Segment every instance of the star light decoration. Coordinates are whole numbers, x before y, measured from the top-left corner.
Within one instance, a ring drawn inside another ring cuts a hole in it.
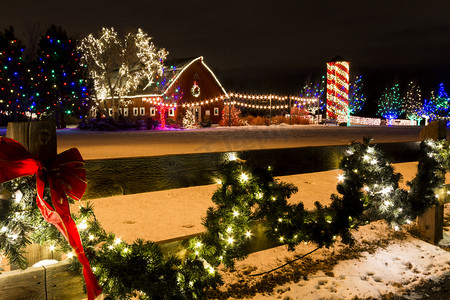
[[[163,49],[157,49],[151,41],[150,37],[139,28],[136,33],[128,33],[123,39],[119,37],[117,32],[112,28],[103,28],[100,37],[96,38],[91,34],[82,40],[80,48],[83,53],[82,58],[83,63],[87,64],[90,76],[94,83],[94,87],[97,97],[97,105],[106,100],[111,98],[113,110],[118,110],[119,105],[128,106],[128,100],[123,97],[143,84],[144,89],[152,84],[154,79],[157,75],[161,76],[163,72],[163,62],[166,58],[168,52]]]

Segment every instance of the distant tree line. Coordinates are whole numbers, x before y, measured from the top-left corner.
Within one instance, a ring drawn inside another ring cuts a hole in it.
[[[28,27],[26,33],[26,44],[17,38],[13,26],[0,31],[0,126],[10,121],[53,118],[59,128],[63,128],[67,119],[78,120],[86,117],[90,109],[95,108],[106,113],[110,107],[116,119],[119,105],[127,105],[125,96],[137,89],[146,88],[162,78],[164,62],[167,56],[167,51],[155,47],[148,35],[141,30],[120,37],[114,29],[102,29],[97,39],[92,34],[81,40],[69,35],[61,26],[51,25],[48,29],[42,30],[38,27]],[[419,121],[425,119],[449,119],[449,98],[442,83],[424,99],[418,81],[410,81],[403,93],[397,80],[393,81],[381,94],[377,102],[378,111],[371,113],[387,119],[404,118]],[[326,110],[326,76],[308,76],[304,85],[299,88],[299,95],[305,97],[314,97],[319,99],[318,105],[307,107],[312,115]],[[351,116],[360,113],[367,101],[363,79],[361,75],[356,74],[351,77],[349,88],[349,109]],[[105,99],[112,99],[108,103]]]

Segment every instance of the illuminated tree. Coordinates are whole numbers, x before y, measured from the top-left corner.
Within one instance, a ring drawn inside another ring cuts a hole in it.
[[[83,117],[87,112],[89,107],[90,95],[90,86],[86,66],[80,64],[81,53],[78,51],[77,41],[67,35],[67,33],[60,27],[52,25],[46,32],[39,42],[38,57],[35,76],[37,81],[37,86],[39,94],[39,101],[34,105],[41,113],[49,115],[54,115],[57,127],[60,128],[65,128],[64,116],[72,116]]]
[[[394,119],[398,118],[402,112],[402,100],[400,95],[399,86],[399,82],[394,82],[391,86],[386,88],[384,92],[380,98],[378,102],[378,113],[383,117],[389,120],[389,124]]]
[[[314,98],[319,99],[319,109],[324,109],[326,104],[325,99],[325,89],[326,87],[325,76],[315,78],[315,80],[311,79],[311,76],[308,76],[303,87],[302,88],[300,93],[300,97],[310,98]],[[317,109],[317,103],[315,106],[311,106],[309,107],[310,111],[314,114]]]
[[[424,100],[424,103],[421,110],[421,116],[426,119],[426,124],[428,121],[429,120],[435,120],[437,117],[436,112],[437,114],[437,108],[435,103],[436,99],[436,97],[433,90],[432,92],[431,90],[430,98],[429,100],[427,99]]]
[[[437,113],[439,117],[445,117],[449,116],[449,111],[448,113],[449,105],[449,99],[448,95],[445,90],[444,85],[443,83],[440,83],[439,88],[436,94],[435,104],[436,104],[437,109]]]
[[[24,48],[21,43],[15,36],[14,29],[11,27],[0,33],[0,115],[12,117],[17,120],[19,115],[23,115],[27,109],[27,105],[29,101],[29,97],[27,96],[26,71],[23,60],[24,52]]]
[[[83,52],[82,61],[88,66],[89,74],[94,83],[95,95],[98,107],[103,101],[104,109],[108,108],[105,99],[110,98],[114,118],[118,119],[118,111],[119,105],[127,105],[127,101],[122,97],[135,90],[140,86],[147,87],[151,85],[156,75],[161,75],[163,71],[163,60],[167,57],[167,52],[163,49],[158,50],[150,40],[152,39],[146,33],[139,29],[134,33],[129,33],[124,37],[120,37],[114,28],[103,28],[99,38],[95,37],[91,34],[82,40],[80,48]]]
[[[184,128],[193,128],[195,123],[195,117],[191,109],[187,109],[184,117],[183,118],[182,123]]]
[[[403,110],[405,113],[407,118],[412,121],[416,119],[419,123],[422,118],[423,111],[422,104],[422,98],[420,86],[414,81],[409,82],[406,94],[403,105]]]
[[[354,115],[359,112],[362,108],[366,100],[366,98],[363,92],[363,83],[361,74],[356,76],[354,76],[353,82],[350,83],[349,94],[349,113],[350,115]]]

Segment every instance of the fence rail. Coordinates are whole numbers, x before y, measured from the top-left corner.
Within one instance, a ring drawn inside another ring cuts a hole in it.
[[[259,150],[250,151],[214,153],[119,159],[92,160],[86,162],[87,176],[89,184],[85,198],[90,199],[121,194],[131,194],[190,186],[195,186],[213,183],[212,176],[219,171],[220,165],[229,155],[235,155],[253,166],[274,166],[275,176],[314,172],[337,169],[347,146],[338,146],[310,147],[283,149]],[[82,278],[73,274],[69,269],[69,264],[66,260],[53,265],[42,267],[11,271],[0,274],[0,299],[82,299],[86,298],[82,288]],[[418,161],[419,145],[418,141],[410,143],[394,143],[378,144],[378,146],[392,162]],[[264,224],[257,224],[253,231],[254,235],[252,241],[248,246],[249,253],[271,248],[277,245],[266,238]],[[176,254],[186,240],[202,234],[198,233],[193,235],[158,242],[164,255]]]

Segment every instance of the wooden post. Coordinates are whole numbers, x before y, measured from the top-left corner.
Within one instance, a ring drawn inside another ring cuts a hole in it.
[[[38,156],[41,160],[45,161],[57,156],[56,126],[53,122],[43,121],[38,122],[18,122],[14,123],[12,122],[8,123],[6,137],[14,139],[20,143],[31,153]],[[32,265],[37,262],[44,259],[61,259],[61,254],[53,253],[46,247],[32,243],[25,248],[26,253],[24,255],[30,265]],[[17,266],[12,265],[11,269],[17,269]]]
[[[443,222],[444,216],[443,209],[443,205],[440,203],[433,207],[429,208],[424,214],[418,217],[417,222],[418,227],[419,231],[423,234],[426,241],[431,243],[436,244],[443,238]],[[445,121],[433,121],[428,124],[420,133],[420,140],[431,139],[437,140],[442,139],[446,139],[446,134],[447,130]],[[446,189],[442,189],[441,193],[446,193],[438,198],[442,199],[447,196]]]

